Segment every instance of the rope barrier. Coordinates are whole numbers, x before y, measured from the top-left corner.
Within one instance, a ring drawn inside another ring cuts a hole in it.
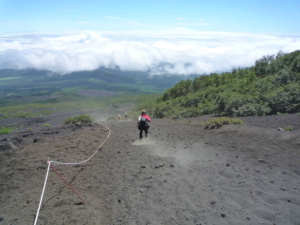
[[[65,163],[53,161],[49,161],[50,163],[54,163],[64,165],[76,165],[84,163],[88,161],[94,157],[94,156],[97,152],[99,150],[109,137],[110,135],[110,131],[106,124],[105,125],[107,129],[108,129],[109,133],[107,137],[104,141],[97,149],[93,155],[89,158],[81,162],[73,163]]]
[[[37,212],[36,219],[35,217],[34,225],[36,225],[40,210],[42,201],[44,194],[46,186],[48,175],[49,173],[50,163],[51,162],[47,161],[48,165],[46,176],[43,189],[42,192],[42,194],[40,200],[39,206]]]
[[[62,180],[70,187],[77,196],[81,199],[84,204],[86,204],[85,200],[81,197],[71,185],[65,180],[63,176],[59,173],[58,172],[52,165],[50,165],[51,167]]]
[[[38,208],[34,223],[34,225],[38,224],[37,223],[38,218],[42,202],[45,190],[48,177],[49,173],[50,167],[55,170],[51,165],[51,163],[61,164],[66,165],[75,165],[84,163],[92,159],[102,146],[107,140],[110,136],[110,131],[106,124],[105,125],[108,130],[108,135],[104,141],[102,143],[92,155],[92,156],[85,160],[81,162],[73,163],[65,163],[53,161],[47,161],[48,165],[47,171],[46,175],[42,192]],[[84,203],[86,203],[85,202],[77,193],[73,188],[71,188],[79,197]],[[63,177],[62,179],[64,180]],[[68,184],[66,181],[65,182]]]

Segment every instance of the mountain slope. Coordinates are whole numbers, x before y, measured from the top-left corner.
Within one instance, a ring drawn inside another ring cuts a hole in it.
[[[180,81],[173,87],[169,89],[158,99],[141,106],[140,108],[146,107],[150,110],[151,114],[157,117],[168,117],[172,118],[197,116],[207,114],[215,113],[232,116],[240,116],[263,115],[282,113],[291,113],[300,111],[300,50],[289,54],[284,54],[280,52],[275,56],[266,56],[256,61],[255,66],[248,68],[240,69],[236,69],[231,72],[218,74],[213,73],[207,76],[198,77],[193,80]]]

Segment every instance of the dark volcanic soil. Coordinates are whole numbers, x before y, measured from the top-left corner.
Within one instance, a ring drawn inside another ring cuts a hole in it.
[[[110,132],[110,137],[91,160],[81,165],[53,165],[75,189],[88,204],[81,204],[81,201],[53,170],[50,170],[42,206],[37,224],[100,224],[104,225],[121,224],[163,224],[167,225],[176,224],[276,224],[295,225],[300,223],[300,116],[295,114],[284,116],[256,117],[243,118],[245,125],[228,125],[212,130],[205,130],[203,122],[207,116],[185,120],[152,119],[149,138],[139,141],[135,120],[106,122]],[[33,224],[41,195],[47,170],[46,160],[65,162],[79,162],[90,157],[109,134],[107,128],[99,123],[92,126],[55,126],[48,128],[39,127],[30,131],[23,130],[18,133],[2,136],[0,151],[0,208],[0,224]],[[278,131],[277,127],[294,126],[294,132]]]

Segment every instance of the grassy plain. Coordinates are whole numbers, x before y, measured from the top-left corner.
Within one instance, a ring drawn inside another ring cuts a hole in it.
[[[100,70],[79,72],[63,75],[53,74],[48,71],[24,70],[0,70],[0,119],[8,118],[29,117],[34,117],[47,115],[59,112],[64,112],[78,110],[89,110],[127,103],[132,103],[137,104],[156,99],[160,95],[166,90],[174,85],[179,81],[189,77],[179,76],[166,77],[158,76],[150,77],[147,73],[135,72],[124,72],[117,70]],[[86,91],[88,90],[102,90],[114,92],[118,92],[120,94],[104,97],[100,96],[96,97],[89,97],[78,94],[77,91]]]

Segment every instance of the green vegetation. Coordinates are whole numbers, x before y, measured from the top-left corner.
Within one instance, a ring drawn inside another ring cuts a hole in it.
[[[93,121],[90,115],[80,115],[82,116],[71,117],[67,117],[64,122],[65,125],[70,124],[81,124],[88,125],[92,124]]]
[[[218,118],[212,118],[205,122],[205,128],[208,129],[219,128],[224,124],[244,124],[244,122],[242,120],[234,118],[222,117]]]
[[[287,113],[283,113],[277,112],[277,115],[284,116],[290,115]]]
[[[288,126],[283,129],[286,131],[293,131],[293,127],[292,126]]]
[[[128,114],[134,116],[142,109],[146,109],[151,116],[161,118],[182,118],[193,117],[212,113],[230,117],[259,115],[260,116],[272,114],[284,115],[300,111],[300,50],[288,54],[280,52],[276,55],[264,56],[255,62],[254,66],[247,68],[239,68],[229,72],[217,74],[213,73],[209,75],[184,77],[180,76],[156,76],[152,78],[145,72],[129,72],[117,70],[101,69],[93,71],[78,72],[66,75],[52,74],[48,71],[24,70],[0,70],[0,80],[6,85],[1,85],[0,100],[0,118],[33,117],[48,115],[57,112],[63,112],[79,110],[89,110],[112,107],[122,104],[137,104],[136,112]],[[76,93],[85,90],[105,90],[122,93],[117,95],[105,97],[88,97]]]
[[[73,73],[64,75],[54,74],[49,71],[25,70],[0,70],[0,80],[6,85],[1,85],[0,100],[0,107],[20,105],[26,105],[29,103],[36,103],[37,101],[28,99],[19,101],[20,99],[55,95],[65,95],[74,94],[78,91],[89,90],[106,90],[114,92],[120,92],[124,94],[152,94],[161,93],[174,85],[178,82],[178,81],[189,78],[184,76],[154,76],[150,78],[148,73],[144,72],[126,72],[118,70],[98,69],[100,70],[75,72]],[[54,102],[59,101],[57,97],[56,99],[49,99]]]
[[[35,117],[49,115],[58,112],[63,112],[79,110],[90,110],[122,104],[140,104],[157,98],[168,88],[174,85],[179,81],[188,78],[183,76],[172,76],[168,77],[160,76],[149,77],[148,73],[144,72],[126,72],[118,70],[98,69],[100,70],[78,72],[65,75],[54,74],[48,71],[26,70],[7,70],[0,70],[0,76],[1,84],[5,83],[5,85],[1,85],[0,98],[0,119],[9,118],[14,118]],[[77,92],[86,90],[104,90],[121,93],[117,95],[105,97],[89,97],[78,94]]]
[[[13,132],[14,128],[8,127],[1,127],[0,130],[0,134],[8,134]]]
[[[165,117],[170,118],[184,118],[216,113],[220,115],[233,116],[251,116],[256,115],[260,116],[279,113],[282,114],[300,112],[300,50],[287,54],[280,52],[276,55],[272,55],[264,56],[255,62],[255,66],[247,68],[234,69],[233,71],[219,74],[213,73],[208,75],[197,77],[192,80],[181,81],[171,88],[166,91],[162,96],[155,100],[140,105],[138,109],[146,108],[151,115],[155,117],[161,118]]]
[[[139,94],[131,94],[117,95],[105,97],[89,97],[83,96],[75,93],[69,92],[71,93],[65,93],[60,97],[46,100],[32,101],[27,102],[27,104],[14,105],[12,106],[0,107],[1,111],[0,118],[32,117],[36,117],[40,116],[49,115],[55,112],[64,112],[78,110],[88,110],[100,108],[110,106],[129,103],[141,104],[141,103],[156,99],[160,95],[156,94],[141,95]]]
[[[0,78],[1,83],[3,81],[5,81],[14,79],[18,79],[22,77],[6,77],[4,78]]]
[[[43,127],[50,127],[51,125],[47,123],[43,125],[45,126]]]

